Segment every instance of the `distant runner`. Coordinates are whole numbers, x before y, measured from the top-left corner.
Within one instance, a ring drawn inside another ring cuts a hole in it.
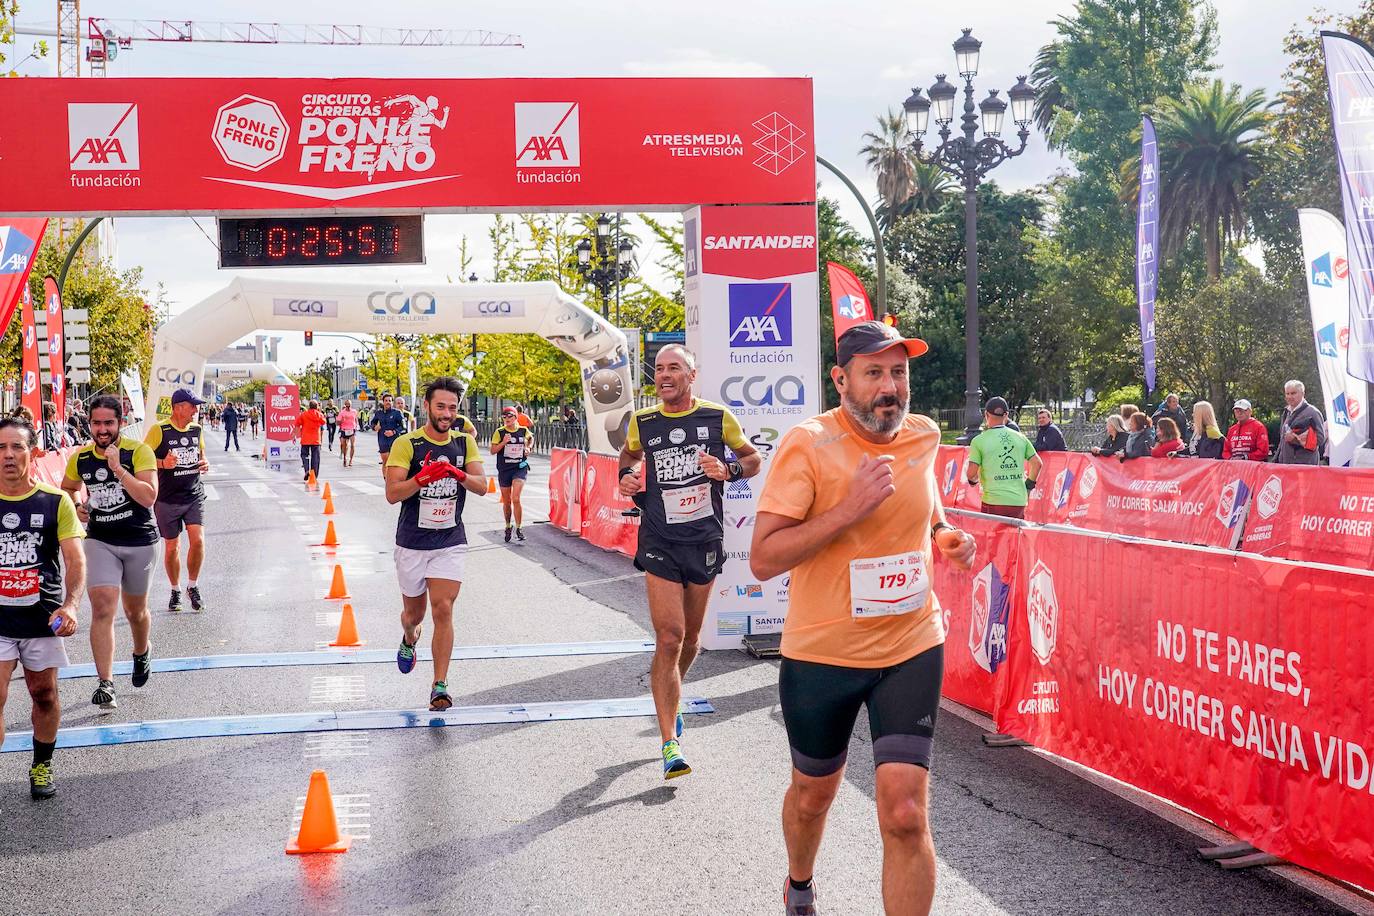
[[[851,327],[839,339],[837,365],[830,371],[842,405],[791,429],[780,442],[759,502],[749,565],[761,582],[791,570],[788,607],[782,638],[779,695],[791,753],[792,775],[781,812],[790,872],[784,888],[785,913],[804,916],[817,914],[813,871],[828,812],[842,781],[853,728],[861,706],[867,706],[876,772],[876,801],[884,851],[883,901],[886,914],[928,914],[935,888],[936,860],[927,817],[929,770],[942,680],[944,628],[940,607],[931,588],[932,545],[959,569],[968,569],[976,550],[973,538],[946,522],[933,469],[941,432],[931,419],[909,414],[908,361],[928,351],[923,340],[903,338],[886,324],[871,321]]]
[[[145,439],[158,461],[158,496],[154,511],[160,535],[164,540],[164,564],[171,588],[168,611],[181,612],[179,537],[184,527],[188,539],[187,565],[189,597],[193,611],[203,611],[205,607],[198,586],[198,578],[205,555],[203,520],[205,496],[201,478],[211,468],[205,457],[203,429],[194,422],[198,406],[206,403],[187,390],[178,388],[171,396],[172,420],[153,427]]]
[[[378,449],[383,470],[383,477],[387,477],[386,468],[388,456],[397,437],[404,435],[406,431],[406,422],[404,414],[393,407],[393,397],[389,394],[383,394],[380,408],[375,411],[371,419],[370,425],[378,434]]]
[[[323,412],[326,422],[328,445],[328,450],[333,451],[336,434],[338,430],[338,419],[339,411],[335,404],[334,400],[329,398],[323,408]]]
[[[403,601],[401,642],[397,655],[398,669],[408,674],[415,666],[415,654],[428,604],[435,628],[431,641],[434,669],[429,709],[439,711],[454,705],[446,682],[454,639],[453,609],[463,581],[467,540],[462,515],[467,493],[486,494],[488,484],[473,435],[452,429],[462,419],[457,412],[463,386],[453,377],[439,377],[425,387],[428,422],[421,430],[397,438],[388,456],[386,470],[386,501],[402,504],[397,523],[394,557]]]
[[[69,663],[63,640],[78,631],[78,609],[85,590],[85,558],[79,542],[84,535],[72,499],[60,490],[32,479],[32,453],[39,440],[31,424],[17,417],[0,417],[0,743],[4,736],[3,708],[16,666],[21,664],[32,705],[33,753],[29,779],[32,799],[46,799],[56,793],[51,763],[60,723],[61,709],[58,694],[58,669]]]
[[[353,409],[351,400],[346,399],[343,403],[343,408],[339,412],[337,420],[340,438],[340,456],[344,467],[352,466],[356,442],[356,437],[359,426],[359,417],[357,412]]]
[[[320,411],[318,400],[312,399],[308,401],[307,408],[295,420],[295,435],[300,441],[300,453],[303,470],[303,480],[309,481],[312,471],[318,479],[320,471],[321,454],[320,450],[321,430],[326,424],[326,416]]]
[[[626,443],[620,453],[620,491],[643,506],[634,566],[644,572],[656,647],[651,669],[651,685],[660,731],[665,780],[691,773],[679,747],[684,722],[679,712],[682,684],[699,650],[699,638],[711,584],[724,568],[723,483],[757,475],[762,459],[745,438],[737,419],[726,407],[691,396],[697,370],[694,355],[680,344],[663,346],[655,360],[655,381],[662,403],[636,412],[630,420]],[[735,453],[732,460],[726,454],[727,447]]]
[[[120,399],[104,394],[92,400],[89,410],[93,441],[71,455],[61,487],[75,500],[84,486],[88,499],[76,507],[79,518],[88,525],[84,548],[92,616],[89,638],[99,681],[91,703],[109,710],[118,707],[112,676],[115,650],[114,615],[121,602],[131,631],[133,654],[132,685],[142,688],[151,673],[148,594],[157,557],[158,532],[151,512],[158,495],[156,456],[146,444],[121,435],[123,415]]]
[[[533,441],[533,433],[530,428],[519,425],[516,408],[507,407],[502,410],[503,425],[495,430],[490,447],[491,453],[496,456],[501,503],[505,522],[504,541],[510,543],[512,535],[512,515],[514,519],[514,533],[519,541],[526,540],[522,530],[523,509],[521,503],[521,495],[529,469],[528,457]]]

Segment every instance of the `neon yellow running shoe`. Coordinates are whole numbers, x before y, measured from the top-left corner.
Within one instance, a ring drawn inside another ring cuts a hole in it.
[[[693,772],[683,757],[677,740],[673,739],[664,743],[662,747],[662,753],[665,781],[687,775]]]

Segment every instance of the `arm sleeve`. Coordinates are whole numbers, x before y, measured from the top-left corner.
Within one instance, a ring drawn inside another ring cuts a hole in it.
[[[775,455],[758,504],[759,512],[768,512],[798,520],[805,520],[812,506],[815,498],[815,475],[812,460],[814,453],[811,438],[801,427],[789,431],[783,438]],[[843,473],[850,469],[836,469]]]
[[[503,427],[498,427],[494,432],[492,437],[491,444],[492,448],[496,446],[500,440]]]
[[[58,541],[74,538],[85,538],[85,532],[78,518],[74,504],[70,496],[66,492],[62,492],[60,499],[58,511]]]
[[[471,435],[465,435],[466,447],[465,467],[469,464],[482,462],[476,442],[475,437]]]
[[[1055,450],[1062,451],[1068,451],[1066,440],[1061,431],[1057,429],[1054,432],[1054,442]]]
[[[1024,450],[1023,460],[1028,461],[1036,457],[1037,453],[1035,447],[1029,439],[1023,436]]]
[[[199,430],[199,448],[203,456],[205,450],[205,436],[204,429],[202,426]]]
[[[160,424],[151,427],[148,432],[144,440],[150,449],[156,450],[162,444],[162,428]]]
[[[981,466],[983,460],[982,453],[982,445],[976,436],[969,444],[967,458],[967,462],[974,465]]]
[[[132,461],[135,473],[156,469],[156,459],[152,450],[144,443],[139,443],[133,450]]]
[[[477,431],[474,425],[469,418],[465,417],[464,416],[463,421],[462,431],[475,438],[477,433]]]
[[[389,454],[386,467],[399,467],[408,469],[414,456],[414,442],[408,437],[402,437],[393,441]]]
[[[71,483],[81,485],[81,479],[77,469],[77,461],[78,451],[71,454],[68,460],[64,474],[64,480]]]
[[[1269,445],[1267,428],[1260,424],[1252,451],[1252,457],[1256,460],[1262,461],[1268,458],[1269,450]]]
[[[627,432],[626,447],[629,451],[636,452],[642,452],[642,445],[640,441],[638,422],[638,416],[634,413],[629,422]]]
[[[726,445],[735,450],[750,444],[745,436],[737,418],[729,410],[723,412],[722,423],[722,436]]]

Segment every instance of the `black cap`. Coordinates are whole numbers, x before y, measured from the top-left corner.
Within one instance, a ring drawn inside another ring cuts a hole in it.
[[[171,396],[171,403],[174,405],[181,403],[189,403],[197,406],[202,405],[206,402],[194,395],[194,393],[186,389],[176,389]]]
[[[908,358],[913,358],[923,355],[929,348],[926,342],[918,338],[903,338],[895,328],[878,321],[867,321],[853,326],[842,334],[837,343],[837,364],[842,367],[846,366],[855,355],[870,355],[898,345],[904,345]]]
[[[984,409],[986,413],[995,416],[1005,416],[1009,411],[1009,407],[1007,401],[1003,398],[999,396],[990,398],[986,403]]]

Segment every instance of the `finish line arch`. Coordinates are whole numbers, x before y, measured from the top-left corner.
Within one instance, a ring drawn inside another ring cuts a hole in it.
[[[377,334],[454,333],[535,333],[578,362],[583,380],[583,404],[592,451],[618,452],[634,403],[626,335],[552,282],[493,284],[315,282],[306,280],[236,277],[224,288],[159,327],[155,340],[149,399],[159,415],[169,412],[171,393],[179,387],[199,392],[209,357],[239,338],[257,331],[305,331]]]

